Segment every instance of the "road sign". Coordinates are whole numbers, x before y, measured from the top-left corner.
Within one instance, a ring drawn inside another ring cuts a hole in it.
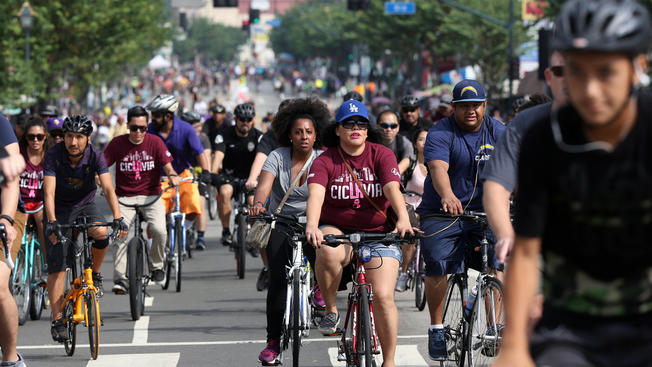
[[[266,21],[266,25],[267,24],[273,27],[279,27],[281,23],[282,22],[278,19],[274,19]]]
[[[413,2],[385,2],[385,15],[411,15],[415,14],[416,10],[416,4]]]
[[[250,7],[253,9],[256,9],[264,11],[269,10],[270,6],[270,1],[268,0],[252,0],[251,3]]]

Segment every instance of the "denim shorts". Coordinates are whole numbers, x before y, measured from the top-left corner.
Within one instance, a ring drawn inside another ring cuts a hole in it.
[[[402,252],[400,247],[396,244],[388,246],[381,244],[377,244],[370,243],[363,245],[372,249],[371,254],[371,258],[380,257],[389,257],[397,259],[401,264],[402,260]],[[318,227],[323,230],[325,226],[334,227],[331,225],[323,225],[323,224]],[[356,231],[342,231],[346,234],[354,233]],[[360,251],[355,255],[361,256]]]

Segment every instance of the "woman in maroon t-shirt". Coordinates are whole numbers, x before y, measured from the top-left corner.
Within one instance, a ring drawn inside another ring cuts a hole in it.
[[[25,205],[25,209],[29,211],[34,210],[41,206],[43,201],[43,160],[45,152],[46,142],[46,133],[44,123],[39,119],[30,119],[25,126],[25,132],[19,143],[21,153],[25,160],[26,164],[25,169],[21,175],[19,183],[21,199]],[[34,217],[36,223],[39,243],[44,244],[43,239],[43,210],[30,215]],[[16,241],[20,241],[20,237],[17,237]]]
[[[325,134],[325,145],[332,147],[315,160],[311,168],[308,180],[309,197],[307,203],[307,219],[306,234],[309,240],[318,250],[315,271],[326,305],[326,314],[319,326],[321,333],[330,334],[336,330],[340,320],[336,303],[336,297],[344,266],[348,264],[351,258],[352,246],[345,245],[334,248],[320,245],[324,234],[341,234],[345,232],[387,232],[396,230],[403,234],[413,232],[400,188],[400,176],[395,156],[391,150],[381,145],[367,142],[369,121],[365,105],[354,100],[348,100],[341,105],[336,116],[336,125],[332,127],[336,136]],[[398,312],[394,302],[394,289],[402,252],[396,246],[373,245],[372,260],[365,264],[367,271],[366,275],[374,289],[374,314],[384,358],[384,367],[395,367],[394,358],[398,328]],[[396,226],[388,224],[386,219],[365,197],[350,174],[342,158],[348,163],[367,194],[375,204],[386,212],[390,205],[398,215]],[[333,141],[328,141],[329,135],[333,137]]]

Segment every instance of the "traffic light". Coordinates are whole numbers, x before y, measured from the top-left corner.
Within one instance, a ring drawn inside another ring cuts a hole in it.
[[[371,0],[347,0],[347,9],[350,10],[354,11],[359,10],[367,10],[369,9],[371,4]]]
[[[252,24],[258,24],[260,21],[260,10],[258,9],[251,9],[250,7],[249,14],[249,23]]]
[[[242,31],[247,32],[249,32],[249,20],[246,20],[246,19],[242,21]]]
[[[238,7],[238,0],[213,0],[213,7]]]

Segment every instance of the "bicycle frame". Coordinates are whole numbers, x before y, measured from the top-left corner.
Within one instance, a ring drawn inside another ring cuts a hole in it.
[[[29,273],[29,279],[32,279],[32,284],[30,284],[30,289],[37,285],[38,281],[34,282],[33,276],[34,254],[36,246],[38,246],[43,254],[43,248],[36,238],[38,232],[36,228],[32,233],[32,235],[30,239],[28,228],[30,216],[42,210],[43,206],[42,204],[40,207],[35,210],[25,212],[28,216],[21,240],[21,247],[24,251],[25,255],[24,262],[25,260],[25,268],[27,271],[23,273],[22,278],[23,283],[27,280],[27,276]],[[16,276],[16,272],[12,272],[12,278],[15,284]],[[45,264],[42,257],[40,266],[43,268]],[[33,225],[36,227],[36,224]]]
[[[170,253],[175,255],[176,246],[181,245],[184,251],[186,250],[185,246],[186,240],[185,226],[185,222],[186,214],[180,210],[180,192],[178,186],[175,190],[175,202],[174,211],[168,213],[170,219],[168,224],[170,232],[169,238],[170,248]],[[182,244],[176,244],[176,239],[174,226],[176,218],[180,218],[182,229]],[[182,179],[182,182],[190,182],[186,179]]]
[[[309,331],[310,309],[308,295],[310,293],[309,286],[310,270],[308,266],[303,253],[302,243],[295,235],[292,240],[293,246],[292,261],[292,265],[287,267],[287,282],[286,305],[284,319],[286,330],[289,330],[291,311],[296,311],[297,307],[301,314],[301,325],[293,327],[299,327],[304,332],[304,336],[308,336],[305,331]],[[301,285],[299,290],[301,304],[297,306],[292,304],[292,295],[298,290],[293,290],[294,271],[298,269],[301,277],[300,281]]]

